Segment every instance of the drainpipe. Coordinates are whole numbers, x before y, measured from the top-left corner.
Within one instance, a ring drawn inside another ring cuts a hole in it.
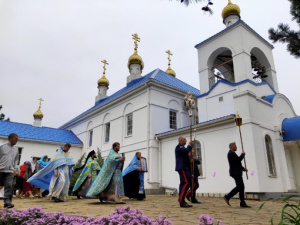
[[[159,181],[161,187],[162,181],[162,158],[161,145],[160,141],[156,135],[155,138],[155,139],[158,143],[158,147],[159,155],[158,153],[159,157]]]
[[[148,167],[148,175],[147,182],[150,183],[151,183],[150,179],[151,173],[151,167],[150,160],[151,155],[149,149],[150,130],[150,92],[149,87],[147,82],[146,81],[145,85],[147,89],[147,156],[149,164]]]

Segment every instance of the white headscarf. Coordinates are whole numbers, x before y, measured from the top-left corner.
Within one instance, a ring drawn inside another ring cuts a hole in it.
[[[35,171],[36,166],[36,162],[33,162],[33,158],[31,158],[30,163],[31,163],[32,173],[36,172]]]

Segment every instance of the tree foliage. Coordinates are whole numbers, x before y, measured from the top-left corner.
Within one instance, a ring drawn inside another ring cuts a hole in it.
[[[0,116],[0,120],[3,120],[10,121],[10,120],[9,116],[6,120],[5,118],[5,114],[1,113]],[[0,105],[0,112],[1,110],[3,107],[4,106]]]
[[[288,52],[296,58],[300,58],[300,30],[296,31],[290,29],[289,25],[287,24],[280,23],[277,30],[273,29],[275,28],[270,28],[269,31],[269,37],[273,42],[274,43],[278,42],[287,43],[287,48]],[[300,27],[300,1],[298,0],[288,0],[291,2],[290,13],[292,16],[292,21],[295,21]]]

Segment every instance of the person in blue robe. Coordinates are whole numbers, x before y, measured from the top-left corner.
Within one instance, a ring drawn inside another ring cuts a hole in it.
[[[57,151],[52,161],[27,181],[38,187],[44,189],[49,190],[49,198],[53,200],[57,203],[65,201],[67,199],[70,182],[70,178],[72,175],[72,168],[75,164],[72,159],[70,155],[69,150],[71,148],[71,144],[67,143]]]
[[[73,188],[72,193],[72,194],[77,196],[78,199],[80,199],[80,196],[86,196],[86,194],[91,186],[93,182],[96,178],[98,173],[101,169],[98,163],[95,159],[97,157],[95,152],[94,150],[90,152],[89,153],[83,166],[79,168],[74,170],[74,171],[82,169],[81,173],[78,178]]]
[[[122,174],[123,178],[125,195],[129,198],[134,198],[138,200],[142,200],[146,198],[145,194],[144,185],[144,173],[148,171],[143,171],[141,163],[141,153],[137,152],[130,163],[123,172]]]
[[[122,175],[122,170],[125,159],[125,157],[118,154],[120,149],[120,145],[118,142],[114,142],[112,147],[102,167],[100,172],[87,193],[87,197],[98,196],[101,202],[104,200],[111,201],[117,204],[126,204],[121,200],[124,195],[124,189]]]

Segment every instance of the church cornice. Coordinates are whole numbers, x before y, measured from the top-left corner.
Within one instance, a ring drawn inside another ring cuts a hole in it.
[[[197,132],[203,130],[212,128],[218,126],[229,124],[231,123],[235,125],[235,114],[230,114],[230,115],[214,119],[202,122],[197,124],[196,127]],[[187,127],[180,128],[176,130],[171,130],[166,132],[160,133],[155,135],[156,138],[161,139],[176,136],[178,137],[178,135],[185,134],[190,132],[190,126],[185,126]]]
[[[275,47],[271,44],[247,24],[242,20],[239,20],[239,21],[228,27],[219,32],[203,41],[198,44],[194,45],[196,46],[194,47],[198,49],[199,47],[209,43],[210,42],[215,39],[222,35],[226,34],[227,33],[233,29],[238,28],[236,27],[242,26],[253,34],[259,39],[269,46],[272,49]]]

